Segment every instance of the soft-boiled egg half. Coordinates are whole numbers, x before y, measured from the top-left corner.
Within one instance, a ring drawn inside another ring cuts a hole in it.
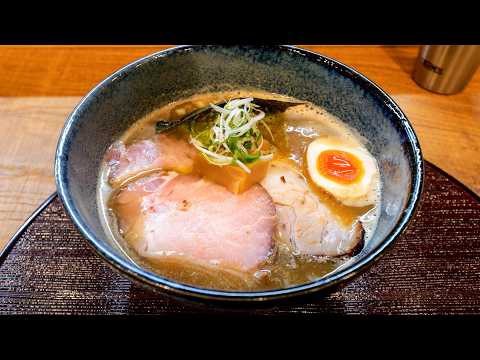
[[[359,146],[343,142],[336,138],[328,137],[319,138],[310,143],[307,150],[307,163],[309,175],[314,183],[318,186],[331,194],[339,201],[347,206],[360,207],[371,205],[375,203],[378,195],[379,173],[377,165],[375,160],[366,149]]]

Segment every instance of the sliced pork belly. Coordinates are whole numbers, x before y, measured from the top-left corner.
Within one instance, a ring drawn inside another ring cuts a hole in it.
[[[360,222],[356,222],[352,227],[346,227],[340,223],[326,206],[322,204],[318,198],[310,189],[303,176],[286,163],[275,162],[270,165],[267,175],[261,183],[272,197],[277,207],[280,229],[279,233],[288,238],[300,253],[312,255],[337,256],[350,254],[362,244],[364,231]]]
[[[110,205],[116,213],[120,229],[124,236],[140,255],[148,258],[160,260],[170,257],[180,257],[193,263],[244,272],[254,270],[269,257],[273,244],[272,236],[276,225],[276,210],[272,199],[261,185],[255,185],[240,195],[234,195],[223,187],[193,175],[179,175],[171,173],[159,174],[140,179],[126,185],[113,197]]]
[[[115,142],[108,150],[106,156],[107,163],[110,168],[109,173],[109,181],[112,185],[116,185],[120,184],[127,179],[143,172],[156,169],[169,170],[173,170],[182,173],[188,173],[192,171],[194,158],[196,153],[194,148],[185,140],[163,134],[157,134],[152,139],[142,140],[126,146],[123,142],[119,141]]]

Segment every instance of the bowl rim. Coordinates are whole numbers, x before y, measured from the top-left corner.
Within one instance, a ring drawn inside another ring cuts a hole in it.
[[[320,60],[329,62],[329,67],[335,66],[334,70],[342,76],[346,76],[337,69],[347,70],[352,81],[360,81],[372,87],[377,94],[372,93],[372,89],[365,89],[375,98],[382,97],[385,105],[395,112],[401,122],[401,127],[406,133],[413,156],[411,191],[404,210],[394,227],[374,249],[358,262],[339,271],[325,276],[312,282],[283,289],[250,292],[244,291],[227,291],[210,289],[179,283],[139,267],[109,250],[107,244],[97,239],[83,219],[75,206],[72,198],[63,180],[65,176],[66,162],[63,155],[68,148],[68,142],[70,130],[78,117],[79,111],[91,96],[117,79],[120,74],[133,69],[140,64],[176,53],[187,52],[204,45],[182,45],[151,53],[124,66],[114,72],[91,89],[80,101],[68,117],[61,132],[57,146],[55,157],[54,175],[59,196],[69,216],[74,224],[90,245],[108,264],[130,278],[158,289],[183,296],[213,300],[240,301],[261,301],[287,298],[318,291],[335,286],[359,274],[375,263],[405,230],[416,212],[420,201],[424,183],[424,165],[422,153],[418,139],[409,120],[391,97],[374,82],[351,67],[327,56],[291,45],[268,45],[278,50],[303,56],[314,63]]]

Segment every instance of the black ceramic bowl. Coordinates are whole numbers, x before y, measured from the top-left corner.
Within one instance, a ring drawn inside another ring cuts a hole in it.
[[[114,73],[98,85],[84,97],[68,118],[59,140],[56,156],[55,173],[59,195],[68,213],[78,228],[99,255],[120,272],[152,287],[188,297],[228,300],[254,301],[287,297],[325,289],[350,279],[376,260],[406,227],[420,200],[423,178],[423,161],[418,141],[410,123],[400,109],[388,95],[372,82],[351,68],[325,56],[288,46],[235,46],[231,47],[211,46],[182,46],[153,54],[132,63]],[[172,101],[203,91],[219,91],[243,87],[252,87],[286,95],[311,102],[324,108],[355,129],[369,141],[368,148],[378,161],[383,187],[381,214],[375,234],[360,253],[346,267],[314,282],[288,288],[261,292],[238,292],[218,291],[190,286],[167,279],[131,263],[108,239],[101,224],[97,208],[96,192],[97,178],[102,157],[107,147],[135,121],[157,108]]]

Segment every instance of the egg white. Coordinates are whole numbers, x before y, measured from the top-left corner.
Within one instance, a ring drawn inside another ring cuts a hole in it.
[[[315,184],[331,194],[339,201],[348,206],[357,207],[361,207],[374,204],[378,196],[378,191],[379,171],[375,160],[366,149],[359,146],[343,142],[336,138],[327,137],[323,137],[315,140],[309,144],[307,151],[307,164],[309,175]],[[327,150],[338,150],[350,153],[357,157],[362,164],[364,172],[362,178],[358,181],[351,184],[343,184],[332,180],[320,174],[317,168],[317,160],[320,154]]]

